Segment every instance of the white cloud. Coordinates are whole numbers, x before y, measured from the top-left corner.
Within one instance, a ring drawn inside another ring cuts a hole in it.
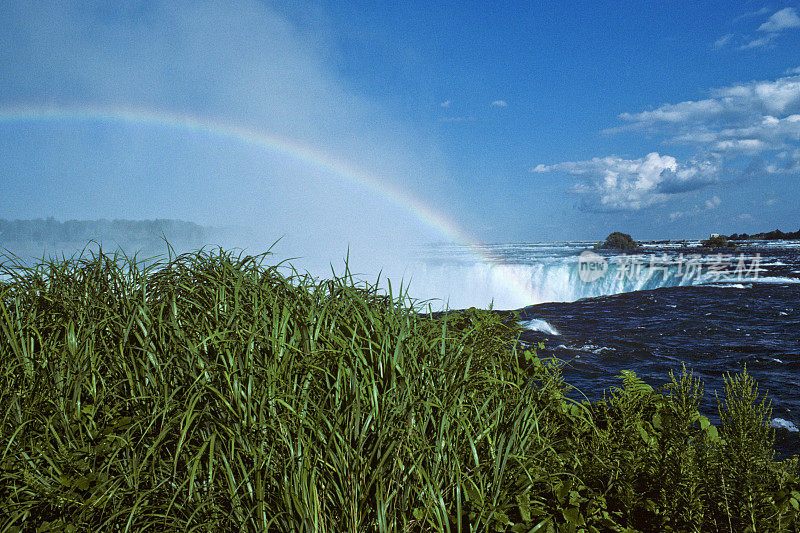
[[[739,215],[740,220],[749,221],[754,219],[753,215],[752,215],[749,213],[743,213]]]
[[[791,68],[786,70],[785,73],[786,75],[799,74],[800,74],[800,67],[795,67],[797,68]]]
[[[733,38],[733,34],[726,34],[715,41],[714,46],[714,48],[718,48],[717,49],[725,47],[731,40]]]
[[[765,146],[765,143],[757,139],[736,139],[734,140],[726,140],[718,141],[712,145],[712,150],[719,152],[739,152],[751,155],[754,155],[764,150]]]
[[[452,102],[451,100],[446,100],[440,103],[440,105],[441,107],[446,108],[450,107],[450,106]]]
[[[792,28],[800,27],[800,16],[799,18],[794,7],[787,7],[775,13],[757,29],[760,31],[775,33]]]
[[[722,202],[720,198],[718,196],[714,195],[713,197],[705,201],[705,205],[707,209],[712,210],[710,209],[715,209],[720,206]]]
[[[475,121],[475,118],[471,116],[458,116],[456,117],[445,117],[441,119],[441,122],[452,123],[471,122]]]
[[[619,116],[627,125],[605,131],[610,133],[632,129],[646,129],[650,134],[663,134],[665,143],[695,146],[699,153],[709,153],[728,160],[744,156],[766,158],[756,166],[748,169],[747,173],[753,176],[755,171],[772,174],[795,173],[800,165],[797,158],[785,156],[783,161],[771,160],[780,156],[775,152],[782,151],[792,155],[793,150],[800,150],[800,75],[793,74],[776,79],[746,82],[710,90],[708,98],[660,105],[654,109],[635,113],[624,113]]]
[[[745,50],[764,47],[775,39],[777,35],[776,33],[772,33],[751,40],[747,43],[739,47],[739,50]]]
[[[494,107],[507,107],[508,105],[506,101],[504,100],[494,100],[490,105]]]
[[[643,125],[660,122],[673,123],[683,123],[691,121],[703,120],[720,114],[725,111],[725,103],[719,101],[714,99],[705,99],[705,100],[681,102],[677,104],[664,104],[651,111],[645,111],[637,113],[623,113],[619,115],[620,119],[636,124]]]
[[[789,148],[800,139],[800,114],[795,114],[779,119],[770,115],[755,117],[749,125],[742,127],[721,128],[714,130],[707,128],[698,128],[673,138],[673,142],[684,144],[691,144],[702,145],[711,150],[717,152],[739,153],[747,155],[755,155],[772,150],[779,150]]]
[[[700,188],[723,179],[737,176],[747,178],[781,175],[800,175],[800,75],[793,74],[773,80],[752,81],[710,90],[707,98],[664,104],[650,110],[618,115],[629,124],[604,131],[612,133],[634,129],[644,129],[652,136],[660,136],[665,144],[681,144],[696,147],[695,157],[681,162],[675,158],[655,152],[642,159],[623,159],[613,156],[583,161],[534,166],[532,172],[561,172],[580,177],[582,181],[573,187],[573,191],[582,195],[585,208],[597,210],[636,210],[664,202],[680,193]],[[720,203],[713,197],[705,204],[708,209],[717,207]],[[690,213],[675,210],[669,217],[673,220]]]
[[[800,174],[800,148],[797,149],[784,151],[777,154],[773,167],[777,172],[787,174]]]
[[[767,7],[763,7],[758,10],[747,12],[734,18],[731,22],[733,24],[737,23],[743,20],[764,15],[770,12],[770,9]]]
[[[711,98],[693,101],[686,101],[675,104],[664,104],[653,110],[636,113],[622,113],[618,117],[636,126],[646,126],[660,123],[681,125],[694,122],[696,123],[723,120],[727,121],[761,115],[766,113],[775,115],[800,112],[800,76],[794,75],[773,80],[759,81],[738,84],[711,90]]]
[[[752,82],[745,84],[739,84],[712,91],[714,98],[726,104],[730,109],[741,112],[757,112],[766,111],[773,114],[800,112],[800,76],[790,76],[771,81]]]
[[[778,37],[787,30],[800,27],[800,19],[795,8],[789,6],[774,13],[756,29],[761,33],[739,34],[729,33],[718,38],[714,43],[713,49],[721,49],[736,41],[745,43],[738,46],[738,50],[748,50],[767,47]],[[771,12],[767,7],[741,15],[732,20],[730,24],[736,24],[743,20],[761,16]]]
[[[717,180],[717,164],[711,160],[701,161],[693,161],[688,164],[679,164],[674,157],[653,152],[643,158],[635,159],[625,159],[615,156],[611,156],[584,161],[558,163],[553,165],[540,164],[530,170],[539,173],[560,172],[580,177],[582,181],[573,187],[572,191],[582,196],[584,207],[594,211],[639,210],[652,205],[664,202],[675,195],[703,187]]]
[[[669,220],[672,222],[678,219],[686,217],[695,217],[701,214],[703,211],[699,205],[696,204],[690,208],[683,211],[677,211],[669,213]]]
[[[772,42],[784,31],[800,27],[800,19],[795,8],[789,7],[780,10],[771,15],[766,22],[762,23],[757,29],[764,34],[759,37],[751,37],[747,43],[739,47],[740,50],[744,50],[764,47]]]

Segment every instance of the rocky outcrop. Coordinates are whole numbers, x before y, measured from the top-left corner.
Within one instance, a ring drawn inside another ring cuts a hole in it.
[[[596,248],[603,249],[626,250],[633,250],[638,248],[639,246],[632,238],[629,234],[618,232],[613,232],[606,238],[605,242]]]

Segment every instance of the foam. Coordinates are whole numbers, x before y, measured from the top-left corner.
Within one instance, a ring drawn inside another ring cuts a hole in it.
[[[775,418],[770,422],[770,427],[774,429],[782,429],[793,433],[800,432],[800,430],[793,422],[780,418]]]
[[[532,331],[539,331],[550,335],[559,336],[560,334],[557,329],[550,324],[546,321],[541,319],[534,319],[536,318],[525,321],[521,321],[520,324],[526,329]]]

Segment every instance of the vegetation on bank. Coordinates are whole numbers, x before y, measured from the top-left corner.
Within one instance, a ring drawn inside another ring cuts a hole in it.
[[[728,241],[728,238],[722,235],[717,235],[701,241],[701,245],[702,247],[715,249],[720,248],[732,248],[736,246],[734,243]]]
[[[750,235],[746,233],[738,234],[734,233],[727,238],[730,240],[800,240],[800,229],[795,232],[783,232],[778,229],[772,231]]]
[[[401,294],[387,294],[348,275],[320,281],[282,266],[264,266],[265,257],[235,257],[223,250],[171,257],[166,264],[140,268],[136,261],[103,255],[0,270],[13,278],[0,283],[0,414],[0,531],[754,531],[796,531],[800,528],[798,460],[774,461],[769,406],[747,373],[729,376],[719,402],[720,428],[697,412],[702,390],[699,380],[684,372],[658,392],[628,371],[601,402],[578,402],[561,376],[559,364],[519,345],[520,326],[494,313],[473,309],[433,316]]]
[[[596,248],[603,249],[626,250],[634,250],[640,247],[637,242],[628,234],[617,232],[612,232],[606,239],[604,243],[597,246]]]

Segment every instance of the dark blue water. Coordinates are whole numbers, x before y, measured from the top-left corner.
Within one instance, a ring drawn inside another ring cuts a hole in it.
[[[546,331],[526,331],[522,339],[531,342],[543,342],[545,347],[539,354],[564,360],[564,377],[591,399],[598,399],[610,386],[620,386],[619,372],[627,368],[655,387],[668,383],[670,370],[680,375],[683,364],[704,382],[705,392],[701,410],[712,419],[716,419],[717,407],[714,391],[724,396],[723,375],[747,369],[772,402],[774,426],[785,425],[779,418],[800,428],[800,258],[800,246],[781,246],[747,247],[747,256],[760,255],[762,268],[757,279],[666,287],[586,298],[570,302],[542,303],[521,309],[521,318]],[[795,427],[776,430],[780,455],[800,452],[800,439]],[[540,319],[555,328],[541,327]]]

